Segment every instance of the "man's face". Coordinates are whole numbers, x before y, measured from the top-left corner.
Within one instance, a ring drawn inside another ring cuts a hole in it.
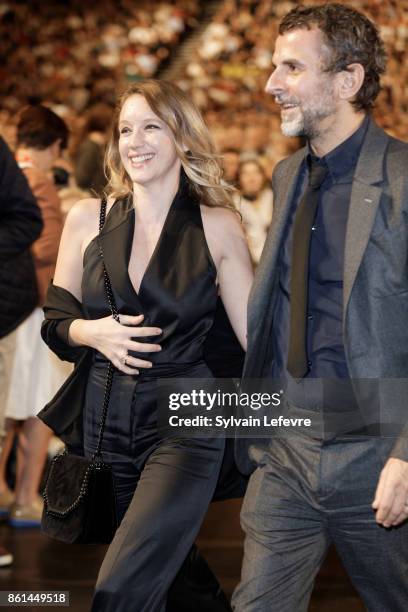
[[[261,192],[265,182],[265,177],[258,164],[248,161],[242,164],[239,174],[239,182],[242,192],[246,195],[257,195]]]
[[[334,124],[338,110],[338,101],[336,97],[336,75],[323,72],[324,64],[328,51],[324,45],[322,33],[317,27],[311,30],[303,29],[295,29],[277,37],[273,61],[275,68],[268,81],[265,90],[273,96],[281,108],[281,128],[284,135],[289,136],[304,136],[309,139],[313,139],[328,130]]]
[[[224,176],[227,181],[234,182],[236,179],[239,166],[240,158],[238,152],[230,151],[225,151],[222,156],[223,160]]]

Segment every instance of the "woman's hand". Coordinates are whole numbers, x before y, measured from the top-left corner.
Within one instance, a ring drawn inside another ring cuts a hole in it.
[[[150,361],[129,356],[128,351],[145,352],[157,352],[161,350],[160,345],[135,341],[134,338],[156,336],[162,333],[162,329],[155,327],[139,327],[144,317],[143,315],[134,316],[126,315],[120,315],[120,324],[110,315],[104,318],[92,320],[75,319],[69,329],[69,337],[73,344],[89,346],[103,354],[116,368],[125,373],[133,375],[139,373],[138,368],[150,368],[154,364]]]

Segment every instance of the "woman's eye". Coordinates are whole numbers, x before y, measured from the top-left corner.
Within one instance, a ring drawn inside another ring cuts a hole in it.
[[[159,126],[155,124],[147,124],[146,127],[146,129],[160,129],[160,126]]]
[[[122,127],[120,130],[120,134],[126,134],[130,132],[130,129],[127,127]]]

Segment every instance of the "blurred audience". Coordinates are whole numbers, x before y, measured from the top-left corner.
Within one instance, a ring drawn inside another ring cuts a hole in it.
[[[96,102],[114,103],[117,90],[129,81],[154,75],[180,41],[184,33],[196,25],[200,10],[200,3],[196,0],[165,0],[155,3],[144,0],[119,0],[105,0],[99,3],[72,0],[65,2],[34,0],[24,3],[13,0],[0,4],[0,25],[2,33],[0,40],[0,54],[7,59],[1,66],[0,106],[14,112],[32,98],[54,105],[58,104],[80,113]]]
[[[238,170],[238,186],[239,194],[236,198],[235,202],[237,208],[241,214],[248,242],[250,252],[254,265],[258,264],[272,219],[273,209],[273,195],[267,178],[264,169],[258,160],[255,158],[240,162]]]
[[[54,162],[67,146],[68,130],[64,121],[48,108],[39,105],[26,107],[19,116],[17,124],[17,161],[27,180],[41,210],[44,226],[41,235],[32,245],[39,299],[38,305],[17,329],[16,344],[6,405],[6,435],[0,459],[0,510],[10,513],[9,522],[13,527],[39,526],[42,512],[42,502],[38,495],[40,482],[51,436],[51,432],[36,416],[62,384],[69,373],[70,367],[56,359],[43,342],[40,335],[40,329],[43,318],[42,308],[47,288],[54,272],[63,222],[58,193],[52,180],[48,175]],[[18,438],[16,481],[15,495],[8,489],[6,479],[6,465],[16,434]]]
[[[86,114],[86,118],[84,127],[75,157],[75,177],[77,185],[80,189],[89,191],[97,195],[101,195],[105,186],[107,181],[104,170],[104,160],[105,148],[113,114],[112,108],[103,104],[97,104],[90,109]]]
[[[270,2],[266,0],[226,0],[221,5],[212,22],[203,33],[195,51],[191,56],[178,80],[180,86],[191,93],[192,97],[206,115],[215,131],[220,131],[218,142],[225,142],[223,131],[233,132],[237,126],[243,131],[239,147],[242,151],[259,150],[259,146],[270,155],[274,155],[271,139],[276,130],[277,109],[272,98],[264,93],[264,86],[272,68],[273,43],[276,37],[279,20],[285,13],[298,4],[320,4],[322,0],[309,0],[302,2],[291,0]],[[406,3],[395,0],[345,0],[351,5],[364,12],[378,23],[387,48],[389,58],[388,69],[383,81],[383,90],[379,98],[375,115],[378,122],[388,131],[403,139],[408,139],[408,64],[406,60],[408,37],[408,14]],[[260,143],[254,147],[253,137]],[[225,147],[236,146],[229,142]]]
[[[239,149],[235,148],[231,148],[229,149],[224,149],[222,153],[222,163],[224,172],[223,177],[226,181],[235,186],[236,186],[238,177],[238,172],[240,161],[240,153]]]
[[[135,3],[130,0],[123,0],[118,4],[111,0],[98,5],[72,0],[68,3],[51,3],[35,0],[29,3],[9,2],[0,6],[0,20],[5,34],[0,41],[0,51],[7,60],[1,68],[0,95],[0,132],[11,145],[13,140],[12,119],[17,109],[34,97],[43,100],[68,122],[74,134],[79,134],[86,119],[85,113],[97,102],[112,106],[126,82],[147,76],[160,75],[160,70],[182,40],[183,35],[198,25],[202,8],[198,0],[168,0],[153,5],[145,0]],[[183,89],[187,90],[204,113],[221,151],[237,148],[239,152],[257,154],[270,175],[275,164],[299,146],[298,139],[286,139],[280,135],[278,110],[272,98],[264,93],[265,84],[272,67],[273,44],[281,16],[300,2],[293,0],[270,2],[266,0],[224,0],[199,38],[195,49],[176,80]],[[403,3],[393,0],[343,0],[365,12],[378,23],[387,47],[389,62],[375,114],[377,121],[391,133],[403,139],[408,139],[408,64],[406,60],[408,35],[408,14]],[[308,0],[308,4],[317,4],[322,0]],[[78,176],[81,186],[90,188]]]

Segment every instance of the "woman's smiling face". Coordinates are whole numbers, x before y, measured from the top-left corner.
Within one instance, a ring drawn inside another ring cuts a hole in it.
[[[119,137],[119,153],[123,165],[132,182],[142,185],[147,186],[162,182],[173,173],[180,173],[181,163],[176,150],[173,134],[170,129],[151,109],[144,97],[138,93],[127,98],[121,110],[118,123]]]

